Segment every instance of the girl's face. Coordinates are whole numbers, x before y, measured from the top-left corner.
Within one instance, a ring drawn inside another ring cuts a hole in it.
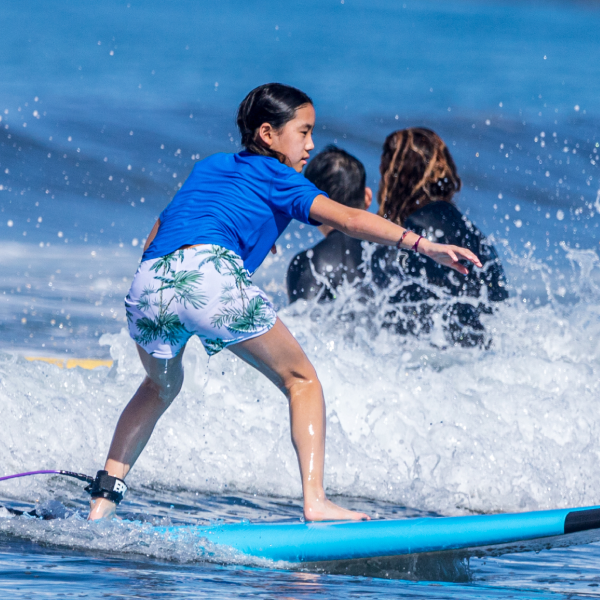
[[[315,121],[315,109],[310,103],[297,108],[294,119],[288,122],[279,130],[274,130],[270,124],[264,123],[259,130],[262,141],[273,150],[279,152],[288,158],[289,164],[296,172],[301,172],[309,157],[309,153],[314,147],[312,137]]]

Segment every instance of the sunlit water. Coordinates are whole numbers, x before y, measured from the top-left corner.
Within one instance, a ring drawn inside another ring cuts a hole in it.
[[[458,205],[495,243],[507,271],[512,299],[484,321],[492,343],[489,350],[448,348],[440,329],[418,339],[398,339],[381,332],[378,298],[364,306],[346,289],[334,306],[286,305],[284,275],[292,255],[320,238],[307,227],[292,225],[253,279],[269,293],[284,320],[317,366],[325,390],[328,411],[327,488],[341,503],[383,518],[528,510],[597,504],[600,491],[597,466],[600,449],[597,412],[600,324],[598,108],[600,14],[592,4],[361,1],[288,3],[106,2],[93,7],[65,1],[59,13],[43,3],[6,0],[0,8],[4,28],[0,43],[0,385],[2,474],[54,467],[92,473],[102,464],[118,414],[142,378],[134,347],[124,331],[123,301],[146,234],[196,161],[213,152],[239,149],[233,118],[238,101],[254,86],[273,79],[295,84],[313,96],[317,110],[316,148],[336,142],[364,160],[370,185],[377,188],[379,151],[384,138],[393,129],[414,125],[431,126],[448,142],[464,182]],[[309,567],[303,570],[248,560],[194,540],[148,539],[151,524],[301,518],[300,489],[285,400],[269,382],[225,352],[208,361],[199,343],[191,341],[185,356],[186,380],[182,394],[164,417],[130,478],[131,492],[122,506],[123,523],[86,524],[83,485],[56,477],[1,483],[2,505],[56,517],[52,521],[0,512],[0,595],[15,598],[120,594],[126,597],[402,597],[429,598],[584,597],[598,595],[600,548],[592,535],[464,553]],[[114,358],[114,367],[87,371],[25,361],[31,355]]]

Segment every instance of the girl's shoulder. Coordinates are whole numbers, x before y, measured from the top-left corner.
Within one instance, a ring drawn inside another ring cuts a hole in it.
[[[252,175],[252,171],[255,169],[249,161],[239,153],[228,153],[223,152],[210,155],[195,163],[192,172],[192,177],[197,178],[203,178],[218,179],[238,174],[243,177],[247,177]]]
[[[231,162],[231,154],[223,153],[217,153],[205,157],[194,163],[191,174],[192,177],[204,174],[226,170],[232,167],[227,165]]]
[[[277,158],[250,152],[244,150],[234,155],[236,162],[245,165],[249,168],[276,179],[286,179],[300,177],[303,179],[305,178],[289,166],[280,162]]]
[[[210,155],[197,162],[195,166],[204,167],[221,165],[233,168],[248,168],[271,172],[285,175],[298,174],[292,168],[282,163],[274,157],[267,156],[254,153],[245,150],[235,153],[229,153],[223,152]]]
[[[275,158],[245,151],[235,153],[219,153],[211,155],[196,163],[191,176],[194,180],[208,178],[212,180],[233,179],[244,182],[244,185],[274,186],[275,189],[287,190],[309,184],[308,180],[292,168],[280,162]]]
[[[215,153],[204,158],[198,162],[196,162],[195,167],[199,167],[201,168],[223,164],[233,163],[234,154],[228,153]]]

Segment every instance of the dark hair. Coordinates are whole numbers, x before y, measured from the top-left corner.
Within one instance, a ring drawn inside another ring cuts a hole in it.
[[[342,149],[330,144],[311,160],[305,171],[305,177],[332,199],[344,205],[355,208],[364,208],[366,180],[366,173],[363,164],[356,158]]]
[[[239,106],[237,114],[237,123],[241,136],[241,144],[250,152],[276,158],[285,165],[288,159],[284,155],[265,146],[261,141],[258,134],[259,129],[264,123],[268,123],[277,131],[294,118],[298,108],[307,104],[313,104],[311,98],[299,89],[279,83],[268,83],[260,86],[252,90],[244,99]]]
[[[427,128],[410,128],[394,132],[388,136],[384,143],[380,166],[381,178],[377,197],[379,206],[378,214],[396,223],[401,225],[407,217],[418,209],[434,201],[444,201],[452,203],[454,194],[461,189],[461,180],[457,173],[454,161],[446,145],[436,133]]]

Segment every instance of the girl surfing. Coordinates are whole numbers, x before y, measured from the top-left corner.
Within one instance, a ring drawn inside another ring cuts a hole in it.
[[[216,154],[197,163],[191,174],[156,222],[145,245],[143,257],[125,301],[129,330],[147,375],[120,416],[103,471],[99,471],[90,489],[92,497],[89,519],[112,517],[127,488],[123,481],[147,443],[159,418],[178,395],[184,379],[182,360],[187,340],[197,334],[209,356],[226,348],[265,375],[286,395],[289,405],[292,442],[298,458],[303,494],[304,517],[308,521],[369,519],[366,514],[347,510],[327,500],[323,483],[325,447],[325,406],[323,392],[316,371],[291,333],[280,320],[264,292],[252,284],[250,274],[256,270],[292,219],[311,225],[325,224],[355,238],[416,251],[465,275],[468,269],[458,261],[467,260],[481,268],[481,263],[471,250],[432,242],[377,215],[334,202],[300,174],[314,146],[312,136],[315,124],[315,112],[311,98],[296,88],[272,82],[252,90],[240,104],[236,118],[245,150],[236,154]]]

